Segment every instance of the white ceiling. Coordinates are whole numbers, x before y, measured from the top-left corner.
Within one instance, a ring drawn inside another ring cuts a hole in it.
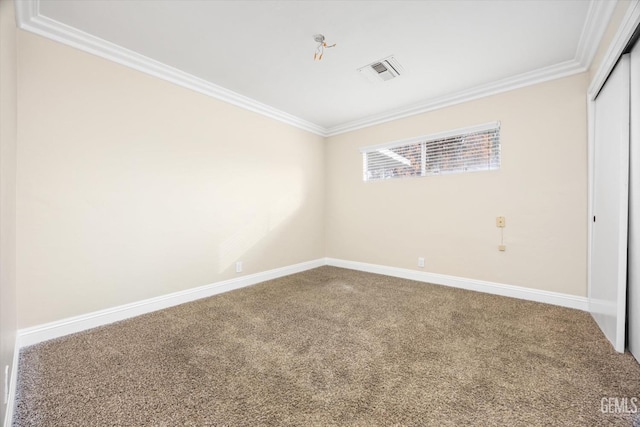
[[[256,104],[316,127],[318,133],[330,133],[422,110],[461,96],[514,86],[583,71],[589,64],[615,2],[550,0],[418,1],[228,1],[152,0],[107,1],[66,0],[46,1],[28,0],[29,6],[19,5],[18,15],[25,29],[35,22],[49,25],[49,37],[60,39],[66,34],[84,34],[81,38],[111,42],[110,50],[124,48],[209,82],[231,97],[240,94]],[[393,54],[407,70],[401,77],[376,85],[361,77],[355,69]],[[323,61],[313,61],[316,44],[313,39],[315,33],[322,33],[335,48],[326,50]]]

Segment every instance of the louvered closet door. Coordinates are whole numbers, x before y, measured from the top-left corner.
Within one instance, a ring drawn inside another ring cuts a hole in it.
[[[630,66],[629,55],[625,55],[619,61],[595,101],[595,120],[593,194],[591,281],[589,299],[590,311],[599,326],[618,352],[624,352],[625,345],[627,250],[628,192],[629,150],[629,96]]]

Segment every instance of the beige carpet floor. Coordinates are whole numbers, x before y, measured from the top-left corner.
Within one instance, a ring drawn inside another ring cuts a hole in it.
[[[523,426],[546,425],[640,425],[640,414],[603,413],[603,398],[628,398],[628,412],[632,412],[631,398],[640,398],[640,366],[630,354],[616,354],[587,313],[570,309],[330,267],[323,267],[33,346],[21,350],[14,426],[411,426],[434,425]]]

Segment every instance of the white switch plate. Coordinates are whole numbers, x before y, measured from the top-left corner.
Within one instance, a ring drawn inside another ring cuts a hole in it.
[[[506,220],[504,216],[500,216],[496,218],[496,227],[500,228],[504,228],[506,225]]]
[[[239,261],[237,262],[236,263],[236,273],[238,273],[242,272],[243,266],[242,267],[242,263],[243,262]]]
[[[423,268],[424,268],[425,264],[425,259],[423,257],[419,257],[418,260],[418,267]]]

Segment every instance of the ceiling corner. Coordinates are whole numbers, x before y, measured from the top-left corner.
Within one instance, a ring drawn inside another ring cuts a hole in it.
[[[14,0],[15,5],[16,21],[18,28],[27,29],[28,25],[33,19],[39,15],[39,0]]]
[[[561,63],[528,72],[454,93],[435,98],[407,107],[403,107],[390,111],[334,126],[328,129],[328,137],[388,122],[471,101],[517,89],[577,74],[585,71],[582,65],[575,60],[570,60]]]
[[[39,0],[15,0],[16,6],[16,19],[19,28],[120,64],[167,81],[273,119],[323,137],[328,136],[328,130],[324,127],[280,110],[192,75],[160,62],[47,17],[39,14]]]
[[[360,118],[356,120],[325,127],[311,121],[275,108],[258,100],[265,97],[251,98],[206,80],[143,55],[144,49],[139,53],[108,41],[108,36],[103,39],[51,18],[40,13],[40,0],[14,0],[16,5],[16,20],[19,28],[84,51],[231,104],[323,137],[327,137],[461,103],[515,89],[583,72],[590,66],[615,8],[619,0],[590,0],[580,35],[574,58],[557,64],[535,69],[505,78],[433,98],[426,99],[416,104],[401,107]],[[575,26],[574,36],[581,29],[579,20]],[[571,54],[575,37],[566,53]]]
[[[616,6],[619,0],[610,1],[604,0],[591,0],[588,9],[587,14],[576,52],[575,60],[586,70],[590,67],[602,38]]]

